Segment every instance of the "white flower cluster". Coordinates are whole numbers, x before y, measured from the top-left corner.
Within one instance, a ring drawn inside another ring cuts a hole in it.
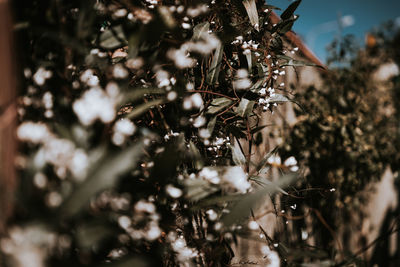
[[[0,246],[2,253],[9,256],[13,259],[13,266],[24,266],[39,267],[46,266],[46,262],[49,252],[53,250],[57,246],[62,249],[59,243],[60,241],[54,233],[50,232],[44,227],[40,225],[32,225],[24,228],[16,227],[9,228],[9,237],[1,239]]]
[[[37,85],[41,86],[45,84],[46,80],[52,77],[52,72],[49,70],[44,69],[43,67],[39,67],[38,69],[33,76],[33,79]]]
[[[122,119],[117,121],[114,125],[113,130],[112,141],[115,145],[119,146],[123,144],[125,142],[126,138],[134,134],[136,127],[133,122],[128,119]]]
[[[191,259],[198,256],[198,252],[196,249],[188,247],[185,239],[183,235],[179,235],[179,236],[174,232],[169,232],[167,238],[168,242],[170,243],[173,250],[176,254],[177,260],[186,266],[187,262]]]
[[[265,111],[270,107],[271,97],[272,99],[275,95],[275,89],[271,87],[267,87],[269,88],[261,88],[258,93],[262,97],[258,99],[258,104],[262,106],[263,106],[263,110]],[[272,105],[277,106],[276,102]]]
[[[113,68],[113,77],[116,79],[123,79],[127,78],[127,77],[129,73],[125,67],[121,64],[116,64]]]
[[[250,189],[251,185],[247,180],[247,176],[243,170],[240,166],[235,166],[231,167],[228,167],[226,171],[223,176],[223,180],[227,182],[237,190],[242,193],[246,193],[247,190]]]
[[[273,251],[267,246],[266,245],[261,247],[261,251],[264,256],[263,258],[267,260],[268,260],[268,265],[265,266],[272,267],[279,267],[280,265],[280,260],[278,255],[277,252]]]
[[[204,4],[200,4],[195,7],[189,7],[186,12],[189,17],[193,18],[198,16],[202,14],[207,12],[208,10],[208,6]]]
[[[165,189],[168,195],[173,198],[177,198],[181,197],[183,193],[182,190],[170,184],[166,185]]]
[[[284,161],[284,165],[288,167],[291,171],[295,172],[298,171],[299,167],[297,165],[297,159],[296,161],[295,157],[292,156],[288,158]]]
[[[297,165],[297,159],[296,161],[295,157],[291,156],[284,161],[283,165],[287,167],[290,171],[294,172],[298,171],[299,167]],[[268,158],[267,163],[271,165],[275,165],[278,166],[282,164],[281,161],[281,159],[279,155],[273,155]]]
[[[209,147],[207,149],[208,151],[212,151],[216,152],[223,147],[227,145],[230,145],[230,138],[228,137],[225,138],[221,137],[215,137],[215,138],[211,143]]]
[[[219,46],[222,45],[220,41],[215,35],[208,33],[202,33],[198,40],[194,41],[190,41],[183,44],[181,46],[179,49],[170,49],[167,53],[167,57],[173,61],[177,67],[182,69],[194,67],[197,62],[197,60],[189,56],[191,52],[197,53],[203,55],[208,55]]]
[[[115,83],[109,83],[107,86],[105,91],[99,87],[93,87],[86,91],[80,99],[76,100],[73,104],[73,110],[78,117],[80,121],[83,125],[88,126],[94,123],[98,119],[105,123],[108,123],[115,119],[116,113],[116,107],[119,101],[119,92],[118,88]]]
[[[251,82],[248,78],[248,71],[245,69],[239,69],[236,73],[235,80],[233,81],[233,85],[234,89],[238,90],[242,90],[247,89],[253,84]]]
[[[195,93],[191,95],[184,98],[183,101],[183,107],[185,110],[189,110],[194,108],[199,109],[201,109],[203,106],[203,100],[200,94],[199,93]]]
[[[120,216],[118,220],[118,224],[130,235],[132,239],[137,240],[144,239],[150,241],[154,241],[160,237],[162,232],[158,224],[160,217],[158,213],[156,213],[156,208],[154,204],[150,202],[144,200],[140,200],[135,204],[134,208],[135,214],[131,217],[125,216]]]
[[[53,104],[53,95],[48,91],[44,93],[42,99],[43,104],[46,110],[45,112],[45,116],[46,118],[50,118],[53,117],[53,110],[52,112]]]
[[[81,82],[88,86],[92,87],[100,85],[99,84],[99,80],[98,76],[95,75],[92,69],[87,69],[81,74],[80,78]]]
[[[84,150],[75,147],[74,143],[69,140],[57,138],[54,134],[50,132],[46,125],[42,123],[37,123],[28,121],[22,123],[17,130],[17,135],[20,140],[36,144],[41,144],[42,146],[37,153],[34,161],[38,168],[43,167],[45,163],[50,163],[55,167],[56,173],[60,178],[64,178],[68,169],[76,179],[81,180],[85,178],[89,162],[88,157]]]
[[[146,0],[147,4],[148,4],[148,8],[152,9],[156,6],[157,6],[159,1],[157,0]]]
[[[209,167],[205,167],[198,173],[198,177],[202,179],[206,180],[213,184],[217,184],[226,185],[230,188],[232,188],[242,193],[246,193],[249,188],[250,190],[251,184],[247,180],[247,176],[243,170],[240,166],[229,166],[224,168],[221,174],[215,168]]]

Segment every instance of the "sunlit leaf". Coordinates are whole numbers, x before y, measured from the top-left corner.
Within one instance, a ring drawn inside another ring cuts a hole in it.
[[[232,100],[224,97],[220,97],[222,98],[214,98],[207,110],[207,113],[210,114],[214,114],[218,112],[232,104],[233,102]]]
[[[282,177],[275,183],[270,185],[266,185],[265,187],[258,190],[252,193],[249,193],[245,195],[238,201],[232,204],[231,208],[229,213],[222,217],[222,222],[223,220],[224,225],[228,227],[235,223],[240,223],[244,220],[250,216],[251,209],[255,208],[256,204],[266,196],[275,194],[275,193],[279,192],[279,188],[284,188],[288,186],[295,181],[296,175],[290,174]]]
[[[243,3],[244,6],[248,15],[251,24],[258,32],[259,30],[259,18],[256,5],[255,0],[244,0]]]
[[[268,98],[267,101],[269,103],[276,103],[278,104],[291,101],[290,99],[285,96],[281,94],[274,94],[274,95]]]
[[[245,98],[242,98],[237,108],[236,112],[239,116],[244,117],[246,117],[252,113],[255,102],[253,101],[251,101]]]
[[[204,162],[203,161],[199,150],[196,146],[191,140],[189,143],[189,148],[191,156],[194,162],[195,167],[198,171],[199,170],[204,166]]]
[[[230,145],[229,146],[231,150],[232,155],[232,159],[236,165],[240,166],[244,166],[246,163],[246,159],[242,152],[238,146],[234,146]]]
[[[213,117],[209,120],[209,121],[207,125],[207,128],[210,134],[212,135],[213,132],[216,124],[217,117],[215,116]]]
[[[193,41],[200,39],[202,35],[206,34],[210,34],[207,32],[209,31],[210,23],[208,22],[204,22],[196,25],[193,29],[193,33],[192,40],[195,40]]]

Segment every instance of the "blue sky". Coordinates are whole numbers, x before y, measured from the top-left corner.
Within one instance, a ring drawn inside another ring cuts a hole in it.
[[[398,20],[400,23],[400,0],[303,0],[296,12],[300,16],[293,29],[296,33],[300,35],[307,44],[320,59],[324,61],[326,55],[325,48],[338,34],[337,26],[338,18],[345,16],[352,16],[347,18],[352,18],[354,23],[350,26],[343,28],[342,34],[354,34],[360,42],[364,42],[364,37],[366,32],[374,27],[387,20],[399,18]],[[267,0],[268,4],[274,5],[284,9],[293,1],[289,0]]]

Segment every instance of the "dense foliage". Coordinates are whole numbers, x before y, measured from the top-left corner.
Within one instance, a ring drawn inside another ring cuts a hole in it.
[[[269,23],[269,17],[274,8],[256,0],[206,1],[122,1],[15,1],[16,28],[22,65],[20,106],[18,111],[21,123],[17,131],[18,138],[24,142],[18,162],[21,180],[14,228],[10,227],[10,238],[2,240],[2,248],[10,261],[25,266],[40,266],[45,262],[52,266],[194,266],[227,266],[233,256],[231,246],[235,236],[252,231],[261,231],[255,221],[243,227],[242,222],[250,216],[250,208],[261,196],[272,195],[291,182],[294,176],[286,176],[274,184],[258,180],[263,186],[253,187],[247,174],[254,165],[259,169],[271,164],[265,159],[255,163],[251,158],[254,135],[264,127],[258,123],[263,112],[272,112],[277,105],[288,101],[281,78],[285,75],[285,66],[306,64],[291,59],[281,37],[290,30],[297,17],[293,13],[301,1],[295,1],[283,12],[279,24]],[[279,265],[279,259],[271,242],[264,236],[265,247],[259,257]],[[296,160],[291,158],[286,172],[297,171]],[[247,143],[250,150],[244,152],[241,143]],[[294,54],[298,48],[289,51]]]
[[[365,200],[360,192],[367,184],[380,178],[386,166],[398,171],[400,81],[398,73],[399,58],[399,34],[392,24],[373,34],[373,45],[362,51],[347,37],[331,46],[331,70],[322,73],[324,83],[321,88],[294,88],[295,98],[289,94],[292,88],[283,82],[290,68],[313,64],[298,60],[298,48],[286,43],[284,37],[298,17],[294,13],[301,1],[294,1],[282,12],[279,23],[271,22],[272,11],[277,8],[256,0],[198,1],[121,0],[107,1],[20,1],[14,1],[20,75],[19,120],[20,156],[16,159],[20,178],[15,215],[10,223],[9,236],[1,240],[1,259],[5,266],[228,266],[232,264],[239,238],[257,241],[259,261],[271,266],[309,264],[326,265],[367,264],[345,244],[341,247],[336,233],[354,214],[358,215]],[[281,129],[282,136],[274,136],[273,123],[262,124],[263,119],[276,117],[277,105],[293,102],[297,117],[294,126]],[[274,236],[269,236],[253,212],[256,202],[269,196],[272,201],[271,208],[274,215],[279,226]],[[280,145],[260,157],[258,149],[270,140]],[[376,82],[375,75],[385,63],[389,68],[383,81]]]
[[[282,156],[286,154],[296,157],[302,170],[303,183],[305,190],[299,195],[303,198],[295,201],[299,207],[320,212],[313,214],[315,221],[313,228],[317,247],[324,248],[325,252],[335,254],[342,250],[350,256],[342,264],[352,264],[357,258],[361,259],[362,254],[351,255],[353,248],[350,240],[360,238],[361,233],[350,231],[346,239],[338,241],[338,231],[351,227],[361,229],[361,223],[354,218],[364,218],[368,201],[373,191],[367,186],[381,178],[387,168],[397,175],[400,161],[398,150],[400,145],[399,108],[399,65],[398,50],[400,31],[393,23],[386,23],[367,36],[367,47],[361,50],[351,35],[334,42],[330,47],[330,71],[324,74],[324,84],[317,88],[313,86],[296,92],[295,99],[302,105],[295,107],[298,120],[285,135],[283,143],[279,150]],[[384,266],[398,263],[399,251],[391,261],[389,255],[358,262],[359,265],[375,263]],[[381,242],[386,242],[389,229],[398,229],[397,225],[399,210],[388,211],[387,218],[395,221],[394,228],[383,228]],[[305,226],[305,222],[301,220],[296,223],[298,230]],[[380,247],[378,244],[374,253],[388,253],[387,251],[379,252]],[[349,227],[345,224],[350,222],[358,222]],[[297,245],[301,242],[299,238],[292,242]],[[299,211],[294,215],[302,215]],[[336,247],[336,251],[332,251],[332,247]],[[367,187],[370,191],[364,192]]]

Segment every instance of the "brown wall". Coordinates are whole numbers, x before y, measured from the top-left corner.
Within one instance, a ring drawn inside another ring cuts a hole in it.
[[[14,135],[16,122],[15,117],[16,112],[15,99],[16,92],[15,85],[15,73],[14,71],[15,61],[12,54],[12,26],[10,10],[8,1],[4,0],[0,0],[0,234],[4,231],[7,218],[11,215],[13,198],[13,194],[15,186],[15,180],[14,157],[16,150],[16,145]]]

